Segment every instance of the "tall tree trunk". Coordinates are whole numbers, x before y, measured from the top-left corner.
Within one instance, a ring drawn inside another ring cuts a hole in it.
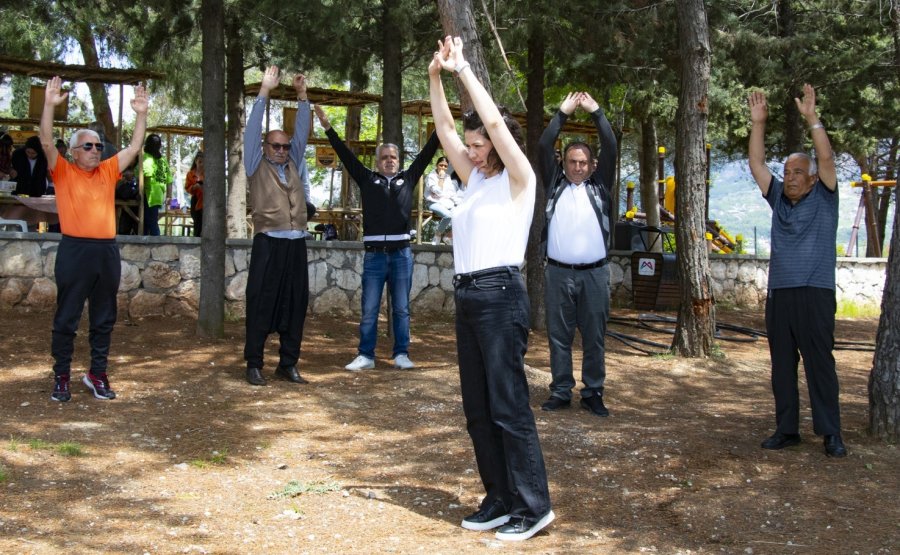
[[[239,15],[234,11],[230,11],[227,16],[226,70],[227,120],[227,173],[228,179],[226,231],[229,238],[244,238],[248,237],[247,212],[247,180],[243,165],[243,135],[245,114],[244,103],[244,56]]]
[[[382,102],[381,106],[382,118],[382,142],[398,144],[401,166],[404,161],[404,147],[403,142],[401,94],[402,88],[402,39],[403,27],[400,23],[401,13],[398,0],[384,0],[382,4],[383,8],[382,29],[383,79]]]
[[[492,90],[482,45],[477,32],[471,0],[437,0],[439,13],[444,36],[460,36],[463,42],[465,58],[470,64],[471,68],[490,95]],[[454,78],[459,92],[460,104],[464,112],[472,108],[472,102],[464,87],[460,83],[455,73]]]
[[[885,234],[892,190],[890,187],[881,187],[879,191],[878,200],[877,226],[879,237],[886,238]],[[894,180],[896,176],[896,168],[898,149],[898,137],[893,137],[889,148],[888,157],[886,161],[883,179],[888,180]]]
[[[803,84],[798,82],[797,68],[795,61],[794,43],[796,18],[793,9],[793,0],[777,0],[777,15],[778,35],[782,40],[783,49],[782,60],[783,74],[786,78],[786,87],[783,108],[785,116],[785,129],[784,146],[786,153],[800,152],[804,151],[804,136],[802,124],[794,99]]]
[[[710,73],[710,51],[707,18],[703,0],[676,0],[681,67],[679,105],[676,120],[676,222],[677,268],[680,279],[681,297],[673,349],[680,355],[690,357],[705,357],[712,353],[715,322],[707,246],[705,235],[704,209],[706,182],[706,163],[705,150],[708,115],[708,93]]]
[[[118,147],[121,147],[119,134],[110,108],[105,84],[93,81],[87,83],[93,106],[95,120],[102,124],[107,139]],[[78,25],[78,40],[86,66],[100,68],[100,64],[93,32],[87,23]]]
[[[868,384],[869,402],[869,429],[870,433],[886,441],[893,443],[900,441],[900,211],[895,210],[887,273],[882,298],[881,314],[876,339],[876,350]],[[897,201],[898,188],[894,186],[895,202]]]
[[[892,234],[886,279],[882,297],[882,310],[876,340],[876,350],[868,384],[869,402],[869,433],[891,443],[900,442],[900,210],[895,209]],[[891,19],[895,50],[895,60],[900,60],[900,2],[894,1],[891,11]],[[900,190],[894,186],[895,198],[895,207],[900,206]],[[896,78],[900,83],[900,66],[895,64]]]
[[[639,150],[640,176],[640,195],[641,207],[646,215],[647,226],[660,227],[660,221],[657,175],[658,161],[658,142],[655,121],[652,115],[642,115],[641,120],[641,141]],[[652,241],[652,245],[646,245],[652,252],[662,252],[662,238],[649,237],[645,240]]]
[[[225,220],[225,165],[221,153],[226,152],[225,129],[224,69],[225,63],[224,23],[225,19],[223,0],[202,0],[200,11],[202,42],[202,73],[204,77],[201,88],[203,137],[206,151],[212,154],[205,157],[204,204],[204,223],[201,241],[201,279],[198,333],[207,337],[224,338]]]
[[[528,63],[526,107],[527,113],[527,156],[536,169],[539,165],[539,141],[543,130],[544,100],[544,80],[545,38],[541,24],[534,23],[531,27],[528,39]],[[534,212],[526,255],[526,271],[527,289],[531,306],[531,322],[533,329],[545,330],[545,319],[543,266],[543,253],[540,247],[540,239],[545,220],[544,210],[546,202],[544,184],[538,171]]]

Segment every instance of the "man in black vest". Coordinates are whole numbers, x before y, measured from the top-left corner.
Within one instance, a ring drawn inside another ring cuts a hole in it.
[[[278,86],[280,73],[276,66],[270,66],[266,71],[246,125],[244,140],[244,164],[248,178],[254,235],[246,293],[246,333],[244,355],[247,362],[246,379],[252,385],[265,385],[266,381],[261,372],[265,342],[270,333],[277,332],[280,337],[279,362],[275,372],[276,376],[294,383],[306,383],[297,370],[304,324],[309,297],[307,258],[307,204],[309,200],[309,186],[304,155],[310,126],[310,108],[305,77],[299,74],[292,79],[298,102],[294,135],[292,139],[282,130],[270,130],[260,145],[265,107],[270,91]]]
[[[391,296],[394,342],[392,355],[395,367],[402,369],[415,368],[408,355],[410,337],[409,297],[412,281],[413,259],[410,247],[410,217],[413,197],[417,183],[436,152],[439,143],[436,134],[432,134],[425,146],[407,170],[401,170],[398,146],[387,143],[379,145],[376,151],[376,167],[374,172],[364,166],[333,130],[325,113],[316,105],[316,114],[345,169],[360,188],[363,214],[363,239],[365,250],[362,281],[360,339],[357,357],[344,368],[353,372],[374,368],[378,317],[384,285],[388,284]]]
[[[547,201],[545,226],[542,236],[547,261],[544,287],[547,329],[551,356],[551,395],[541,408],[546,411],[553,411],[570,406],[574,381],[571,350],[576,328],[580,331],[583,343],[581,406],[598,416],[609,416],[603,400],[605,377],[605,334],[609,311],[610,191],[614,181],[617,143],[610,124],[596,101],[586,92],[573,92],[568,94],[540,139],[540,158]],[[555,144],[561,129],[567,119],[579,107],[590,114],[598,130],[600,141],[599,161],[595,165],[592,149],[585,142],[571,142],[563,152],[563,166],[557,162]]]

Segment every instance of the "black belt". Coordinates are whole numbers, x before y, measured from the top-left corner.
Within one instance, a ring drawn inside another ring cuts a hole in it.
[[[580,264],[569,264],[560,262],[548,257],[547,263],[554,266],[574,270],[585,270],[597,268],[604,266],[609,262],[609,258],[605,258],[592,263]]]
[[[407,242],[406,244],[394,245],[386,246],[388,245],[369,244],[365,244],[364,247],[365,251],[369,252],[390,253],[398,251],[408,247],[409,245]]]
[[[510,275],[517,274],[520,272],[519,268],[512,266],[503,266],[499,267],[494,267],[468,273],[454,274],[453,281],[454,286],[457,287],[475,282],[479,279],[482,279],[494,276],[506,274]]]

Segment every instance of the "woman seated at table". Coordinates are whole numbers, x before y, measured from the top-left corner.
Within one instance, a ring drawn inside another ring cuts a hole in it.
[[[439,244],[451,223],[452,214],[453,210],[462,198],[462,192],[458,186],[458,183],[451,178],[448,172],[448,162],[446,157],[442,156],[437,161],[436,167],[426,178],[426,200],[429,204],[427,208],[442,218],[435,233],[432,244]]]
[[[11,159],[16,183],[15,195],[26,195],[30,197],[39,197],[45,194],[47,187],[47,178],[48,174],[46,157],[43,151],[39,137],[33,136],[26,140],[25,145],[13,151]]]

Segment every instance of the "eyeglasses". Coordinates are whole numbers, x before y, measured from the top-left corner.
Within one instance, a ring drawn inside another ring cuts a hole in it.
[[[104,143],[84,143],[73,148],[81,148],[86,151],[90,151],[94,148],[96,148],[98,152],[102,152],[104,149]]]
[[[281,143],[277,143],[267,142],[268,145],[273,148],[272,149],[277,151],[280,150],[289,151],[291,147],[290,143],[283,144]]]

